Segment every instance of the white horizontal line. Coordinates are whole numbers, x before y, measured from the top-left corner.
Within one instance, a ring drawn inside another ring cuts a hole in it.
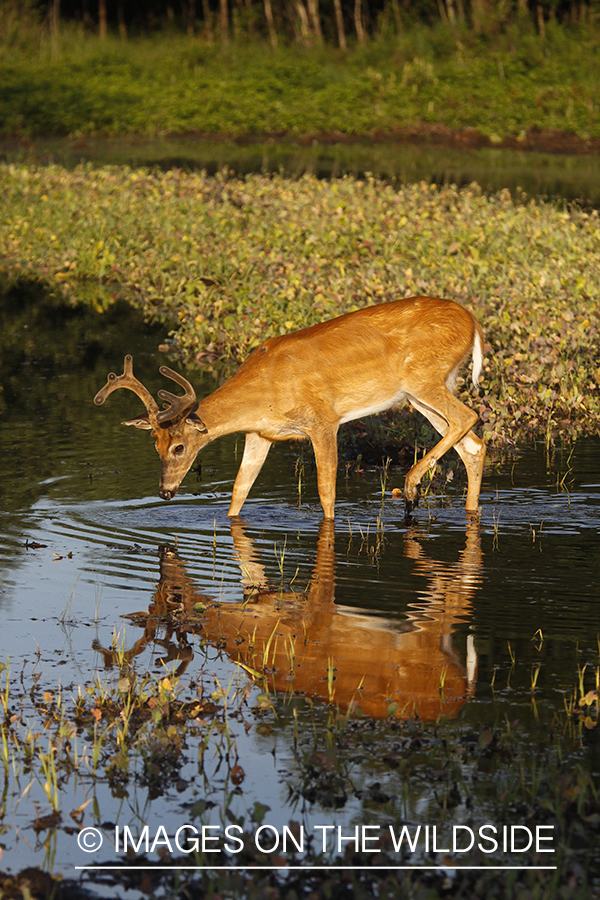
[[[179,870],[238,871],[250,871],[299,870],[344,871],[381,870],[385,871],[400,870],[430,870],[437,871],[460,870],[502,871],[529,870],[556,870],[558,866],[496,866],[492,865],[472,866],[450,864],[431,866],[408,865],[402,866],[317,866],[311,865],[285,866],[180,866],[170,865],[128,866],[108,866],[104,865],[74,866],[76,870],[96,871],[100,870],[121,871],[130,870],[134,871]]]

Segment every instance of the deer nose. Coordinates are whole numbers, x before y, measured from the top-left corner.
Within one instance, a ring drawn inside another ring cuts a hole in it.
[[[171,500],[177,491],[172,490],[164,489],[159,489],[159,496],[164,500]]]

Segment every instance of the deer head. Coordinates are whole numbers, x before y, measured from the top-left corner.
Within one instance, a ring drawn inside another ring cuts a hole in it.
[[[111,392],[121,387],[133,391],[144,402],[147,412],[121,424],[151,431],[156,440],[156,448],[161,460],[161,471],[159,494],[162,499],[169,500],[175,495],[181,482],[193,463],[199,449],[206,442],[207,428],[196,413],[199,404],[193,387],[189,381],[167,366],[161,366],[159,371],[182,387],[185,392],[183,397],[162,389],[157,395],[165,402],[161,411],[149,391],[133,374],[133,357],[127,354],[124,361],[124,373],[118,377],[115,373],[109,373],[107,383],[94,397],[95,405],[102,405]]]

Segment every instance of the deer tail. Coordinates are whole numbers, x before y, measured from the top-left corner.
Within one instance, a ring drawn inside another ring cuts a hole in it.
[[[472,377],[473,383],[476,388],[479,387],[479,378],[483,363],[483,345],[482,332],[480,327],[476,322],[476,327],[472,351]]]

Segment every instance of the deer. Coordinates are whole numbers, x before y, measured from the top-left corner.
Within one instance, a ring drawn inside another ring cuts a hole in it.
[[[470,312],[454,301],[422,296],[368,306],[291,333],[267,339],[249,355],[236,372],[212,393],[198,401],[194,388],[186,378],[163,364],[158,371],[184,389],[183,396],[161,389],[157,396],[166,402],[162,409],[133,372],[132,356],[125,356],[123,375],[109,374],[107,383],[96,395],[93,402],[100,406],[115,389],[124,388],[136,393],[147,411],[122,424],[152,431],[161,463],[159,497],[172,500],[200,450],[219,436],[240,432],[246,433],[243,456],[233,487],[228,516],[237,517],[275,441],[307,439],[312,442],[316,463],[318,492],[325,519],[334,519],[338,461],[337,434],[341,424],[389,409],[406,401],[429,420],[442,437],[410,470],[405,477],[404,496],[407,518],[417,504],[420,481],[450,448],[455,448],[467,472],[466,513],[477,514],[486,446],[473,430],[479,415],[455,396],[457,374],[462,363],[472,357],[472,381],[477,388],[483,360],[483,330]]]

